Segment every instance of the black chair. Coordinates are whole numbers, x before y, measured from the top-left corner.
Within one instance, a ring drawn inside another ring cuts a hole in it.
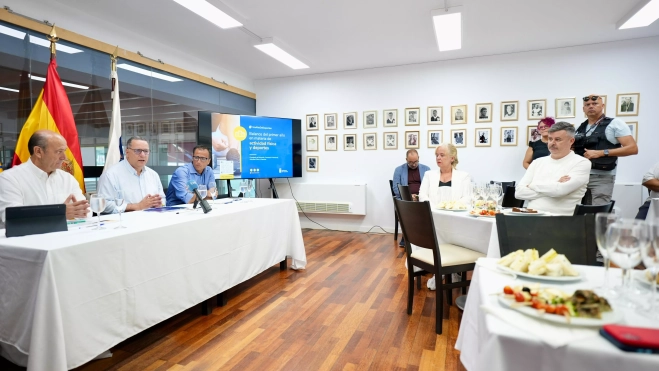
[[[597,248],[595,236],[594,215],[566,216],[523,216],[496,214],[496,221],[501,257],[517,250],[536,249],[541,255],[553,248],[560,254],[564,254],[572,263],[584,265],[597,265],[596,258]]]
[[[573,216],[591,214],[602,213],[610,213],[613,209],[615,202],[613,199],[610,203],[602,205],[586,205],[580,204],[576,205],[574,211]]]
[[[511,186],[514,187],[516,183],[515,181],[505,182],[501,181],[490,181],[490,184],[501,183],[503,192],[505,193],[506,189]]]
[[[592,205],[592,194],[591,189],[587,189],[581,201],[581,204],[584,205]]]
[[[466,274],[462,275],[460,282],[450,283],[450,274],[455,273],[466,272],[474,269],[476,259],[486,256],[478,252],[454,245],[446,244],[438,244],[431,210],[429,202],[416,202],[397,200],[394,200],[399,217],[404,238],[407,258],[408,278],[408,298],[407,313],[412,314],[414,291],[414,277],[421,275],[425,272],[414,272],[414,266],[418,267],[428,272],[436,274],[436,334],[442,334],[443,303],[442,296],[444,290],[451,290],[455,288],[466,288],[470,283],[466,278]],[[411,244],[421,247],[412,252]],[[442,274],[446,276],[447,284],[442,283]],[[450,300],[447,294],[447,300]]]
[[[398,187],[401,199],[405,201],[413,201],[412,196],[409,190],[409,186],[399,184]]]
[[[502,207],[506,208],[515,207],[523,207],[524,201],[525,200],[520,200],[515,198],[515,189],[516,189],[514,185],[510,186],[508,186],[504,192],[504,196],[502,202]]]
[[[395,227],[394,240],[397,241],[398,239],[398,226],[399,222],[397,213],[396,212],[394,208],[395,220]],[[393,180],[389,180],[390,189],[392,196],[395,200],[396,195],[393,189]]]

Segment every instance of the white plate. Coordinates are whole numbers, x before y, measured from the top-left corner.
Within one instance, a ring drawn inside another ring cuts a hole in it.
[[[458,212],[465,212],[468,210],[466,209],[451,209],[441,208],[437,208],[435,209],[443,211]]]
[[[502,295],[499,296],[499,301],[503,306],[522,313],[528,316],[538,318],[546,321],[570,326],[589,327],[600,327],[607,324],[617,323],[621,321],[623,317],[621,312],[612,307],[612,311],[602,313],[602,319],[588,318],[570,317],[569,322],[565,316],[545,313],[537,310],[529,306],[512,306],[515,301],[511,299],[507,299]]]
[[[545,212],[538,211],[537,213],[528,213],[511,211],[506,213],[507,215],[526,216],[542,216],[549,215]]]
[[[578,276],[551,276],[533,275],[526,273],[514,271],[506,267],[501,266],[498,263],[496,268],[509,274],[513,274],[519,277],[545,281],[562,282],[569,282],[578,281],[582,279],[581,274]],[[578,271],[576,267],[573,268]]]
[[[650,289],[651,289],[651,280],[648,279],[646,275],[645,271],[637,270],[633,270],[632,273],[632,277],[639,282]],[[658,287],[659,289],[659,284]]]
[[[484,215],[474,214],[469,213],[468,215],[473,217],[488,218],[495,218],[495,216],[488,215]]]

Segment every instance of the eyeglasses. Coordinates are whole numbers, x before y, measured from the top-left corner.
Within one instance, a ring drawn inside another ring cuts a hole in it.
[[[549,127],[542,125],[544,126],[538,126],[537,129],[540,130],[546,129]]]
[[[138,149],[126,148],[133,151],[136,155],[140,155],[143,154],[148,155],[150,152],[150,150],[146,149]]]
[[[596,101],[601,97],[594,95],[593,96],[589,96],[583,97],[583,101],[586,102],[588,102],[589,99],[593,101]]]
[[[407,164],[409,165],[413,165],[411,166],[415,165],[418,165],[419,163],[419,161],[412,162],[408,161]]]
[[[209,160],[210,159],[206,157],[194,156],[193,155],[193,160],[196,161],[198,161],[205,162]]]

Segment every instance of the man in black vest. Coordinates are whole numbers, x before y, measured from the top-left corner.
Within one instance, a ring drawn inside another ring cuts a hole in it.
[[[588,119],[581,124],[577,130],[577,139],[574,145],[575,153],[591,160],[591,169],[590,178],[587,188],[592,191],[592,205],[602,205],[610,202],[615,181],[617,158],[638,154],[638,148],[629,128],[621,119],[607,117],[603,114],[604,106],[600,95],[591,94],[583,98],[583,109]]]

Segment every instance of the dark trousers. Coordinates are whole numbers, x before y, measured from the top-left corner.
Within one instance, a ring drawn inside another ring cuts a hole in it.
[[[651,201],[652,200],[647,200],[643,205],[639,207],[639,210],[635,218],[636,219],[645,220],[647,216],[648,210],[649,212],[649,208]]]

